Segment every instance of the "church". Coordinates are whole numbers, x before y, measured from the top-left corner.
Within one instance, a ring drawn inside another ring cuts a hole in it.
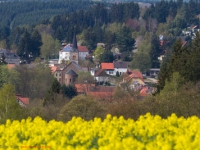
[[[58,63],[61,64],[63,60],[65,61],[69,61],[73,62],[72,61],[77,63],[78,65],[79,53],[77,43],[76,35],[74,33],[73,42],[72,44],[67,44],[59,53],[59,58]]]

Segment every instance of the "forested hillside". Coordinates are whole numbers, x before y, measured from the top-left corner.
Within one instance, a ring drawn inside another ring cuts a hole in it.
[[[10,26],[11,29],[15,27],[20,25],[31,24],[37,24],[40,22],[50,18],[55,15],[60,14],[74,12],[72,11],[81,9],[85,10],[94,3],[89,1],[77,0],[74,1],[70,0],[57,0],[55,1],[20,1],[8,2],[0,3],[0,22],[2,26]]]

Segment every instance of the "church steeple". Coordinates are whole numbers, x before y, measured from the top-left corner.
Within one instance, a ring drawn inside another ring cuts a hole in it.
[[[76,36],[76,32],[75,34],[74,32],[73,43],[72,47],[74,51],[77,51],[78,49]]]

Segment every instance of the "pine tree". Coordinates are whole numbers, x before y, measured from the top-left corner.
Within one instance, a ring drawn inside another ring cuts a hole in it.
[[[151,60],[152,68],[159,68],[160,67],[160,63],[159,62],[158,57],[161,52],[160,46],[159,45],[159,41],[158,37],[154,34],[153,34],[151,42],[150,56]]]
[[[40,48],[42,45],[42,38],[39,32],[37,31],[39,30],[34,30],[31,37],[32,42],[31,40],[32,43],[31,52],[32,53],[34,57],[38,57],[40,54]]]
[[[189,71],[188,72],[190,75],[189,79],[194,82],[196,82],[200,80],[200,64],[199,66],[200,62],[200,36],[199,32],[196,33],[196,37],[193,41],[192,45],[192,49],[191,53],[190,62],[188,64],[188,68],[191,70]]]

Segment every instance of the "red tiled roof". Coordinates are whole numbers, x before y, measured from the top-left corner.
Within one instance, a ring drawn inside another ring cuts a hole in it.
[[[78,51],[81,52],[89,52],[86,46],[78,46]]]
[[[128,77],[125,78],[125,80],[128,80],[132,78],[138,78],[142,80],[143,82],[143,77],[140,71],[136,70],[130,71],[131,70],[127,70],[126,74],[128,74]]]
[[[101,63],[101,69],[110,69],[114,70],[114,64],[112,63]]]
[[[147,93],[148,87],[143,87],[140,91],[139,95],[142,96],[147,96],[148,94]]]
[[[52,74],[53,73],[57,70],[57,66],[52,66],[50,67],[51,69]]]
[[[21,101],[23,104],[28,105],[29,103],[29,98],[25,97],[21,97],[20,95],[17,95],[17,99]]]
[[[15,65],[16,64],[7,64],[8,69],[12,69]]]
[[[93,87],[96,85],[92,84],[75,84],[75,86],[77,90],[78,93],[83,93],[88,91],[89,87]]]

